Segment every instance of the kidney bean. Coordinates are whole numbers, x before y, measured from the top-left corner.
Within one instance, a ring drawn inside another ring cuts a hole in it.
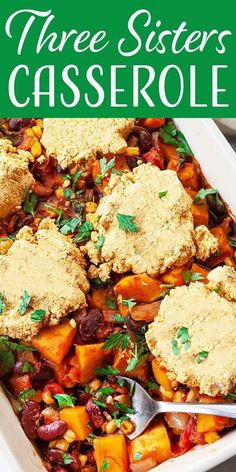
[[[13,369],[13,371],[15,374],[20,376],[21,375],[25,373],[23,371],[24,361],[17,361]]]
[[[132,319],[131,315],[127,315],[125,319],[125,324],[126,322],[127,329],[137,334],[141,331],[140,330],[145,323],[136,321]]]
[[[42,382],[43,381],[48,381],[53,378],[53,369],[49,366],[42,362],[37,362],[34,366],[34,372],[33,372],[29,374],[30,378],[36,381]]]
[[[40,408],[39,404],[33,401],[29,401],[25,407],[22,413],[21,423],[24,430],[27,436],[31,439],[36,439],[37,437],[37,430],[39,422],[40,412]]]
[[[151,135],[148,130],[140,126],[135,126],[133,134],[138,137],[138,144],[140,151],[140,153],[141,155],[149,151],[151,147],[152,143],[152,139]]]
[[[87,454],[87,463],[91,465],[95,464],[95,454],[93,449],[89,449],[91,450],[87,451],[86,456]]]
[[[64,463],[63,456],[64,452],[63,451],[56,448],[49,448],[47,454],[48,459],[52,462],[56,462],[63,465]],[[72,471],[76,471],[80,470],[80,463],[78,459],[72,454],[68,453],[66,453],[68,457],[71,461],[70,464],[67,465],[68,469]]]
[[[114,324],[104,322],[97,330],[96,333],[96,338],[99,340],[103,340],[105,339],[113,332],[114,328]]]
[[[79,404],[85,406],[90,398],[90,394],[83,391],[78,391],[77,394],[77,396]]]
[[[54,468],[54,472],[67,472],[67,469],[63,468],[65,467],[60,466],[58,468],[57,466],[55,470]]]
[[[134,156],[130,156],[132,157],[128,157],[127,160],[128,165],[130,169],[131,170],[132,170],[138,166],[138,159],[141,159],[137,156],[138,157]]]
[[[90,399],[87,404],[86,406],[86,410],[91,419],[93,423],[96,428],[101,428],[104,422],[103,417],[101,410],[98,405],[97,405]]]
[[[66,423],[65,422],[61,420],[57,420],[50,424],[46,424],[38,427],[37,430],[37,436],[41,439],[45,441],[50,441],[55,440],[62,437],[64,435],[68,428]]]
[[[100,310],[96,309],[92,309],[88,311],[87,315],[82,317],[79,324],[79,333],[81,340],[85,342],[91,341],[94,339],[97,330],[102,321],[102,314]]]
[[[14,131],[18,131],[20,129],[24,127],[28,127],[32,125],[33,123],[32,119],[30,118],[11,118],[9,121],[9,125],[10,129]]]

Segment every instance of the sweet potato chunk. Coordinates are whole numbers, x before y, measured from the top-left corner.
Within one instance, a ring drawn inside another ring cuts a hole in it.
[[[156,380],[166,391],[171,391],[172,389],[173,391],[171,382],[166,373],[166,369],[160,366],[157,360],[153,358],[152,362],[152,366],[153,374]]]
[[[163,284],[169,284],[177,286],[180,286],[184,284],[183,273],[184,272],[188,269],[187,268],[186,266],[182,266],[182,267],[171,269],[167,271],[162,275],[161,274],[161,279]]]
[[[165,124],[165,118],[147,118],[143,120],[141,124],[146,128],[150,130],[156,129],[159,128]]]
[[[153,458],[156,462],[157,465],[167,460],[171,457],[171,450],[170,441],[167,432],[166,428],[162,422],[158,423],[150,428],[144,433],[132,441],[131,442],[128,448],[130,461],[132,465],[140,460],[135,458],[141,456],[141,460],[148,458]]]
[[[198,191],[200,187],[200,176],[198,171],[194,162],[190,163],[186,162],[183,168],[181,168],[178,172],[178,176],[184,187],[193,189],[194,190]]]
[[[209,222],[209,217],[208,206],[206,198],[202,200],[197,204],[192,203],[191,210],[194,221],[194,226],[196,227],[202,225],[208,226]],[[186,188],[186,191],[193,200],[197,194],[197,192],[191,189]]]
[[[161,283],[159,280],[152,278],[147,275],[143,274],[144,275],[133,275],[122,278],[115,286],[114,289],[115,293],[121,294],[124,299],[134,299],[140,302],[147,303],[152,302],[156,300],[161,296],[162,290],[160,287]]]
[[[90,381],[96,374],[95,369],[101,367],[106,361],[110,360],[111,356],[111,351],[107,351],[102,349],[103,343],[99,344],[81,345],[76,345],[75,349],[78,365],[79,371],[80,369],[79,379],[81,383],[86,383]]]
[[[168,144],[165,144],[159,137],[158,142],[158,144],[163,153],[166,160],[168,161],[172,160],[178,162],[180,158],[180,154],[179,153],[175,147]]]
[[[129,472],[129,464],[127,448],[125,440],[123,436],[119,434],[113,434],[113,435],[102,437],[96,438],[94,441],[95,458],[98,471],[105,470],[107,464],[107,470],[110,470],[112,472]]]
[[[41,354],[45,358],[56,364],[60,364],[69,351],[73,343],[76,334],[77,328],[71,325],[69,320],[64,320],[61,324],[47,328],[43,328],[38,335],[32,338],[32,344]]]
[[[229,420],[228,418],[219,417],[219,416],[203,414],[199,414],[197,418],[197,431],[200,433],[204,433],[216,431],[220,431],[226,427],[228,426]]]
[[[137,305],[132,308],[131,313],[132,318],[136,321],[141,321],[150,322],[154,320],[158,313],[160,308],[161,301],[157,301],[152,303],[147,304]]]
[[[115,298],[113,294],[111,293],[110,289],[103,288],[99,288],[95,290],[94,290],[91,296],[89,304],[90,308],[96,308],[102,311],[105,310],[107,310],[109,308],[106,301],[108,299],[115,300]]]
[[[76,406],[74,407],[69,407],[65,408],[60,411],[60,418],[67,423],[68,427],[70,429],[75,433],[76,437],[75,441],[82,441],[86,439],[88,435],[92,432],[92,428],[90,418],[86,410],[86,406]]]

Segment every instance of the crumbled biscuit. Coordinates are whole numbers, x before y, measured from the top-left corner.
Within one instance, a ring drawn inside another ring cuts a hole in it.
[[[199,226],[195,229],[195,237],[196,253],[196,257],[201,260],[205,261],[207,259],[213,254],[218,251],[219,248],[218,241],[211,233],[207,227],[203,225]]]
[[[127,144],[125,140],[133,129],[135,120],[126,118],[111,118],[107,119],[103,118],[85,119],[80,118],[72,119],[57,119],[45,118],[43,123],[44,127],[41,141],[47,152],[55,157],[63,169],[71,166],[76,169],[89,170],[95,159],[98,152],[105,154],[110,153],[119,153],[125,150]]]
[[[66,237],[60,234],[52,221],[48,218],[42,221],[35,236],[30,228],[25,227],[18,233],[18,237],[5,255],[0,256],[1,271],[0,292],[3,296],[4,303],[6,306],[0,318],[0,334],[21,339],[29,339],[34,335],[38,333],[42,326],[55,325],[69,313],[86,306],[85,294],[89,291],[89,284],[86,277],[84,259],[79,249]],[[21,317],[19,310],[21,298],[24,291],[27,291],[31,298],[30,302],[25,314]],[[31,313],[38,309],[46,310],[45,318],[39,323],[32,322]]]
[[[4,139],[0,139],[0,219],[4,218],[12,211],[22,203],[25,197],[26,191],[30,189],[34,183],[34,179],[31,173],[29,172],[28,167],[29,162],[33,160],[33,156],[28,152],[15,148],[9,140]]]
[[[184,265],[195,253],[195,247],[194,242],[195,238],[192,215],[190,210],[191,206],[191,201],[178,178],[176,172],[168,170],[160,171],[157,167],[150,164],[143,164],[129,173],[122,176],[112,175],[106,196],[102,198],[94,216],[98,221],[96,228],[85,248],[93,264],[101,265],[97,273],[103,279],[109,275],[108,269],[120,273],[131,271],[136,274],[145,273],[152,275],[158,275],[173,265],[178,266]],[[134,216],[134,221],[138,228],[137,232],[133,233],[120,229],[116,213]],[[100,234],[106,238],[100,252],[97,251],[95,244]],[[107,264],[105,272],[103,263]],[[164,197],[161,192],[166,192]]]
[[[232,267],[224,266],[223,267],[219,266],[210,272],[207,276],[209,282],[208,286],[213,290],[218,291],[219,295],[230,301],[236,301],[236,271]]]
[[[236,369],[232,361],[236,356],[236,303],[230,302],[211,290],[209,286],[196,282],[189,285],[175,288],[170,293],[162,302],[158,315],[148,329],[146,338],[150,351],[167,370],[169,378],[192,387],[200,387],[200,392],[213,396],[221,394],[225,395],[235,390],[236,382]],[[186,329],[189,336],[188,341],[185,337],[181,338],[180,328],[185,328],[184,332],[186,337]]]

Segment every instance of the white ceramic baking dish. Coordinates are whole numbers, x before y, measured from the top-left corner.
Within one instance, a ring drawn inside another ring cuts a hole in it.
[[[177,126],[185,135],[194,153],[202,168],[204,174],[211,185],[219,190],[223,198],[228,204],[232,212],[236,214],[236,199],[234,195],[235,191],[236,173],[236,155],[217,127],[211,119],[176,119],[175,122]],[[37,453],[25,435],[18,420],[15,415],[10,404],[1,388],[0,391],[0,462],[1,470],[5,472],[46,472]],[[232,457],[235,453],[236,430],[225,435],[217,442],[210,445],[197,447],[180,457],[166,462],[155,468],[152,472],[204,472]]]

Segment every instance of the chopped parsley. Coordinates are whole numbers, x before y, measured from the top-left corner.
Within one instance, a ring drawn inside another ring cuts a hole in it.
[[[6,350],[6,346],[0,340],[0,376],[3,376],[13,368],[15,364],[15,359],[13,353],[7,349]]]
[[[134,216],[117,213],[116,216],[117,219],[119,224],[119,229],[132,233],[134,233],[138,232],[138,227],[134,220],[135,218]]]
[[[175,287],[175,285],[173,284],[161,284],[160,287],[161,288],[171,289]]]
[[[24,390],[21,392],[20,393],[18,398],[19,402],[24,403],[31,399],[35,394],[35,390],[32,388],[26,388],[28,389]]]
[[[44,319],[46,312],[46,311],[42,309],[38,309],[34,311],[31,315],[31,321],[36,322],[34,323],[39,323]]]
[[[23,316],[25,314],[31,300],[31,296],[29,294],[25,289],[22,295],[18,311],[19,311],[20,315]]]
[[[128,300],[123,299],[122,301],[122,305],[125,306],[127,306],[130,310],[138,303],[133,299],[126,299]]]
[[[79,227],[78,232],[74,238],[73,240],[75,243],[79,243],[84,241],[90,238],[91,232],[93,230],[93,226],[91,222],[88,220]]]
[[[153,381],[149,381],[147,385],[148,389],[152,390],[156,390],[160,388],[160,385],[157,383]]]
[[[186,284],[190,282],[200,281],[205,280],[205,279],[202,274],[201,274],[197,272],[191,273],[190,271],[186,271],[182,273],[183,278],[185,283]]]
[[[91,433],[86,437],[88,438],[86,438],[89,443],[92,443],[94,439],[95,439],[99,436],[94,435],[96,434]]]
[[[75,406],[76,398],[71,396],[72,395],[64,394],[55,394],[54,397],[57,400],[59,408],[61,409],[67,407],[73,407]]]
[[[167,195],[168,191],[161,191],[163,192],[159,192],[159,198],[161,199]]]
[[[63,235],[67,235],[71,233],[74,233],[77,228],[81,222],[81,217],[76,217],[74,218],[62,220],[60,226],[60,231]]]
[[[172,339],[171,343],[172,345],[172,351],[175,356],[181,355],[180,354],[180,350],[178,346],[178,344],[176,340],[177,339]]]
[[[116,315],[115,313],[114,319],[116,323],[123,323],[124,322],[124,318],[118,313]]]
[[[73,461],[73,459],[68,455],[70,454],[62,453],[62,457],[64,465],[68,465],[72,463]]]
[[[34,213],[35,207],[37,203],[37,198],[36,194],[32,193],[31,193],[28,191],[27,190],[25,197],[24,206],[23,204],[23,209],[25,213],[30,214],[33,216],[34,216]]]
[[[96,250],[99,252],[100,252],[104,244],[105,240],[105,236],[102,234],[100,235],[99,235],[97,243],[95,245]]]
[[[232,238],[228,238],[228,243],[231,247],[236,248],[236,240]]]
[[[110,283],[110,279],[105,280],[107,281],[102,281],[101,279],[97,277],[97,278],[91,280],[91,284],[93,287],[94,288],[102,288],[107,287]]]
[[[116,301],[111,299],[111,298],[106,296],[105,298],[105,302],[108,308],[112,309],[110,310],[115,310],[117,308],[116,303]]]
[[[211,188],[212,189],[207,189],[203,188],[199,190],[199,191],[196,195],[193,202],[195,204],[204,199],[209,195],[211,195],[218,194],[218,190]]]
[[[34,367],[33,366],[30,362],[26,361],[25,361],[23,365],[22,372],[25,373],[29,373],[34,371]]]
[[[115,402],[114,404],[115,410],[117,410],[125,414],[135,414],[136,410],[129,406],[125,403],[119,402]]]
[[[77,181],[78,181],[82,174],[82,171],[77,171],[79,172],[76,172],[74,176],[72,185],[71,189],[73,193],[75,192],[76,188]]]
[[[105,366],[107,367],[101,368],[97,368],[95,369],[97,374],[100,375],[104,376],[108,376],[119,375],[120,373],[120,371],[118,369],[114,368],[110,365]]]
[[[143,453],[139,452],[135,452],[133,456],[134,460],[139,460],[143,457]]]
[[[10,347],[10,349],[22,352],[23,351],[36,351],[36,349],[30,346],[19,344],[11,341],[10,342],[8,338],[4,336],[0,336],[0,341],[4,343],[6,346]]]
[[[108,387],[101,388],[98,392],[99,396],[105,397],[109,395],[112,395],[114,393],[114,389],[112,387],[108,386]]]
[[[201,351],[201,353],[200,351],[196,357],[196,362],[199,364],[205,359],[208,357],[209,353],[210,352],[205,351]]]
[[[223,398],[226,400],[231,400],[236,401],[236,393],[232,393],[227,395]]]
[[[193,155],[192,151],[187,142],[183,134],[178,130],[177,130],[173,121],[169,121],[165,126],[161,127],[159,132],[161,139],[165,142],[163,143],[169,144],[177,148],[177,150],[183,157],[188,156],[193,156]]]
[[[6,305],[4,301],[4,297],[3,294],[0,294],[0,315],[2,315],[6,307]]]
[[[117,169],[113,168],[111,172],[112,174],[119,175],[123,175],[123,172]]]
[[[137,368],[138,366],[144,362],[147,353],[145,348],[142,345],[139,349],[137,343],[135,343],[134,352],[131,351],[132,356],[133,356],[125,370],[126,372],[130,372]]]
[[[100,162],[101,174],[98,174],[96,180],[95,178],[95,182],[97,185],[101,185],[102,184],[102,180],[105,176],[108,171],[109,170],[113,168],[115,164],[115,158],[111,159],[108,163],[106,157],[104,157],[100,159]]]
[[[104,460],[100,468],[100,471],[98,472],[102,472],[109,469],[110,466],[109,463],[108,459],[104,459]]]
[[[130,344],[130,337],[126,334],[118,332],[118,333],[111,333],[105,342],[102,347],[102,349],[117,349],[120,347],[123,352]]]
[[[180,327],[177,333],[177,337],[179,340],[181,344],[189,344],[191,340],[188,330],[188,328],[184,327]]]
[[[93,402],[100,407],[104,408],[108,407],[107,406],[105,403],[95,399],[94,398]]]

